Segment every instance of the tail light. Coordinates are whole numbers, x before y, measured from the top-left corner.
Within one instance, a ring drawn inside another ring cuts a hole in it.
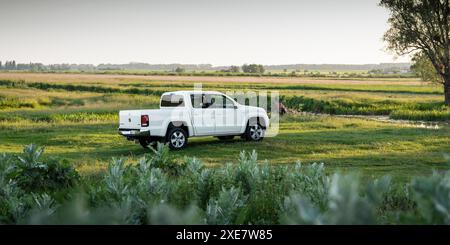
[[[141,127],[145,127],[149,126],[149,116],[147,115],[141,115]]]

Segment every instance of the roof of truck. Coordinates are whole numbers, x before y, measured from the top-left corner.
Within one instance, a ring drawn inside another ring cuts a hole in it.
[[[211,91],[195,90],[185,90],[181,91],[176,91],[166,92],[162,94],[199,94],[203,93],[216,94],[222,94],[221,92],[215,91]]]

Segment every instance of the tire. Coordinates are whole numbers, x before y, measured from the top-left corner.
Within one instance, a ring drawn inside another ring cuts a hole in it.
[[[234,135],[231,135],[227,136],[218,136],[217,138],[222,141],[230,140],[234,139],[235,136]]]
[[[259,122],[253,122],[253,123],[249,121],[245,132],[243,136],[244,139],[248,141],[259,141],[263,140],[265,132],[265,131]]]
[[[169,129],[169,133],[168,131],[166,138],[166,143],[168,143],[170,149],[175,150],[180,150],[186,147],[186,146],[188,142],[188,135],[186,131],[182,128],[176,127],[172,127],[174,128]]]

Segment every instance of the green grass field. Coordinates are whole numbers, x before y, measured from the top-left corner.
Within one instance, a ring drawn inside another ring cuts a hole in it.
[[[292,164],[299,160],[304,163],[323,162],[327,167],[327,171],[357,171],[368,177],[389,174],[401,180],[407,180],[414,176],[430,174],[433,169],[440,170],[450,169],[444,154],[450,154],[450,110],[442,104],[443,97],[441,87],[421,82],[416,79],[322,80],[292,78],[252,78],[180,77],[64,74],[0,73],[0,152],[19,153],[25,144],[34,143],[46,147],[46,157],[56,158],[74,165],[85,176],[101,174],[112,157],[125,157],[130,164],[149,151],[117,135],[117,114],[119,110],[133,108],[157,108],[160,92],[190,89],[195,81],[203,82],[204,89],[224,91],[237,90],[277,91],[289,101],[288,106],[305,111],[336,114],[382,115],[398,119],[441,121],[437,127],[423,127],[418,124],[410,123],[380,122],[362,118],[345,118],[328,115],[299,114],[286,116],[281,119],[279,136],[256,143],[245,142],[237,138],[230,142],[221,142],[211,137],[190,139],[188,148],[180,152],[171,152],[177,157],[194,156],[203,160],[207,166],[218,167],[234,160],[241,150],[257,150],[260,159],[268,159],[273,165]]]

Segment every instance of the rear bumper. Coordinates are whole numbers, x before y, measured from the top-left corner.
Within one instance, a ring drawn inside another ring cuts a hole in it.
[[[129,129],[119,128],[118,131],[119,134],[127,138],[128,139],[135,139],[145,137],[150,137],[151,135],[150,131],[141,131],[137,129]]]

